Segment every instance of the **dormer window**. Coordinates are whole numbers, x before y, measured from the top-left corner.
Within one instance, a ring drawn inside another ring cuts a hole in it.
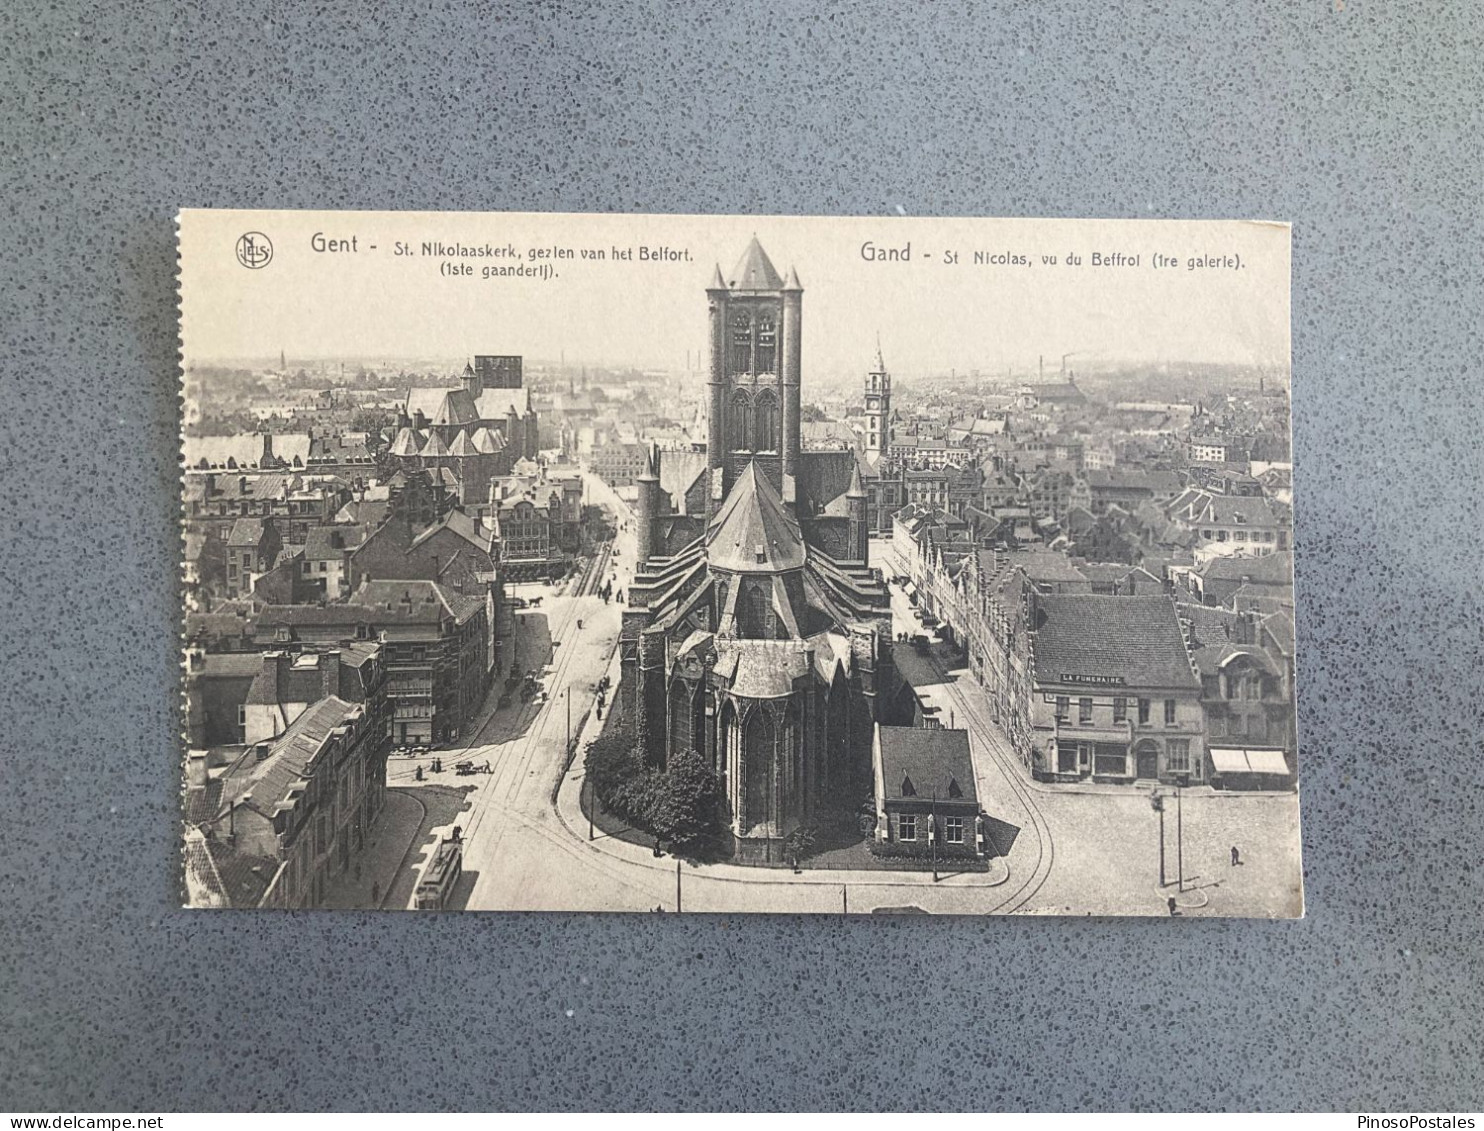
[[[916,792],[915,787],[909,776],[904,775],[901,785],[901,796],[908,797],[916,796]]]
[[[948,787],[948,796],[952,799],[961,799],[963,795],[961,788],[955,777],[950,776]]]

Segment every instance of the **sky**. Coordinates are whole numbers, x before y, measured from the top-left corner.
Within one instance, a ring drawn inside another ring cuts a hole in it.
[[[577,364],[679,369],[708,345],[706,290],[717,267],[728,279],[755,234],[782,276],[794,267],[802,284],[804,374],[863,371],[874,357],[878,333],[888,366],[897,372],[1002,371],[1046,360],[1047,375],[1060,370],[1062,353],[1076,353],[1085,363],[1183,361],[1287,367],[1289,356],[1290,229],[1283,224],[1225,221],[1019,220],[894,217],[752,217],[589,214],[299,212],[190,210],[180,216],[182,346],[187,365],[230,358],[357,359],[517,354]],[[424,241],[514,249],[515,258],[423,255]],[[250,231],[266,236],[274,251],[265,266],[248,269],[237,256],[239,238]],[[486,265],[544,271],[536,277],[481,277]],[[1093,255],[1138,257],[1137,265],[1094,266]],[[680,253],[643,261],[641,247]],[[473,275],[445,275],[446,265],[468,265]],[[582,248],[603,250],[604,259],[581,259]],[[1176,266],[1154,266],[1155,254],[1171,257]],[[613,249],[632,249],[632,259],[614,258]],[[1219,264],[1189,268],[1193,256]],[[572,258],[537,255],[564,248]],[[1024,265],[993,261],[1019,255]]]

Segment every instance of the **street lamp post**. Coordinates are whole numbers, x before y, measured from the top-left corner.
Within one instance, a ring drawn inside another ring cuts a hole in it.
[[[1183,810],[1180,786],[1175,787],[1175,796],[1177,803],[1177,859],[1178,891],[1183,893]]]
[[[676,866],[676,913],[682,912],[682,889],[681,891],[682,879],[681,862],[677,857]]]
[[[1159,863],[1160,887],[1167,887],[1165,833],[1165,824],[1164,819],[1165,809],[1164,802],[1167,795],[1155,792],[1150,798],[1152,807],[1159,815]],[[1183,862],[1183,810],[1181,790],[1177,785],[1172,792],[1176,802],[1177,838],[1177,891],[1183,893],[1184,887]]]
[[[1150,798],[1152,808],[1157,812],[1159,821],[1159,883],[1161,888],[1166,887],[1165,848],[1164,799],[1161,794],[1153,793]]]

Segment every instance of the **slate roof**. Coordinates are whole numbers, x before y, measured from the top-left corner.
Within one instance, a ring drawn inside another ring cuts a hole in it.
[[[257,547],[261,541],[263,536],[263,522],[262,518],[242,517],[234,520],[227,542],[229,546],[246,547]]]
[[[958,729],[897,727],[881,726],[879,732],[883,786],[886,800],[914,799],[931,801],[976,803],[978,799],[967,730]],[[902,788],[910,780],[911,792],[906,794]]]
[[[418,455],[421,447],[419,436],[411,427],[403,427],[398,433],[390,449],[390,454],[394,456],[409,457]]]
[[[452,456],[465,457],[479,454],[478,448],[474,445],[466,429],[461,429],[453,441],[448,447],[448,454]]]
[[[774,699],[786,697],[792,693],[794,679],[807,673],[810,667],[807,652],[790,642],[754,640],[734,640],[719,648],[719,655],[724,652],[736,655],[736,664],[730,689],[734,696],[753,699]]]
[[[266,758],[259,760],[250,752],[224,775],[222,785],[222,810],[242,804],[270,819],[287,803],[308,777],[312,763],[333,730],[364,708],[332,696],[320,700],[305,710],[272,745]]]
[[[531,413],[529,389],[522,387],[511,389],[484,389],[475,403],[478,418],[484,420],[503,420],[512,415],[522,419]]]
[[[1240,583],[1244,577],[1255,583],[1272,584],[1291,586],[1293,582],[1293,551],[1279,551],[1261,556],[1222,555],[1211,558],[1201,570],[1202,580],[1208,584],[1213,581],[1226,581]]]
[[[308,528],[303,553],[306,560],[338,560],[345,553],[359,547],[366,537],[369,529],[366,525],[339,524],[330,526],[312,526]]]
[[[1123,677],[1128,687],[1196,689],[1200,683],[1192,668],[1174,603],[1166,596],[1121,596],[1079,594],[1038,596],[1034,643],[1035,676],[1041,683],[1061,683],[1065,674]]]
[[[759,242],[758,238],[754,235],[730,276],[726,279],[727,286],[733,290],[750,291],[775,291],[783,289],[784,282]]]
[[[1070,560],[1065,554],[1050,550],[1027,549],[1005,552],[1004,557],[1007,565],[1021,568],[1034,583],[1084,583],[1089,580]]]
[[[744,573],[778,572],[803,568],[806,558],[805,545],[798,526],[787,513],[777,492],[767,478],[758,471],[756,463],[750,463],[735,483],[713,523],[707,541],[707,557],[713,567]]]
[[[182,441],[183,463],[188,468],[209,467],[223,469],[230,459],[238,468],[257,467],[263,454],[264,439],[261,433],[246,432],[233,435],[203,436],[185,436]],[[309,461],[312,441],[307,433],[284,433],[272,435],[273,458],[292,464],[297,457],[301,466]]]
[[[415,387],[408,390],[405,405],[405,412],[408,417],[415,417],[419,412],[431,425],[464,425],[480,419],[473,397],[464,388],[440,387]]]

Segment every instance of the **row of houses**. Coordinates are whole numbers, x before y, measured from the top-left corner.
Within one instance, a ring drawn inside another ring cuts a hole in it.
[[[910,593],[927,616],[966,656],[970,672],[988,693],[994,718],[1033,776],[1044,781],[1208,783],[1238,787],[1291,781],[1295,750],[1291,554],[1246,558],[1214,557],[1205,566],[1161,577],[1140,566],[1079,562],[1053,550],[1010,551],[976,544],[963,528],[908,509],[898,518],[894,546],[910,567]],[[1234,566],[1255,572],[1233,588],[1222,581]]]

